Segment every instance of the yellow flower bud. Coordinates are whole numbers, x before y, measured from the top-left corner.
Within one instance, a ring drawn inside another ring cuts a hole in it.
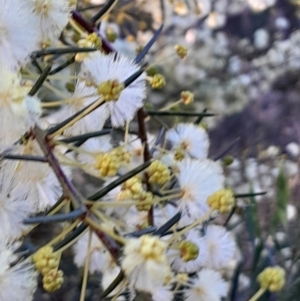
[[[130,163],[131,158],[131,154],[122,147],[118,147],[114,149],[113,149],[111,153],[113,155],[117,158],[118,162],[126,164]]]
[[[161,74],[157,73],[158,74],[155,74],[152,78],[150,83],[152,88],[155,89],[160,89],[164,87],[166,83],[165,81],[165,77]]]
[[[86,38],[87,41],[91,42],[94,47],[100,49],[102,46],[102,41],[100,37],[94,32],[94,33],[89,34]]]
[[[101,177],[102,177],[111,176],[109,177],[115,176],[117,172],[120,167],[120,162],[117,161],[115,156],[114,156],[109,153],[103,153],[105,154],[101,154],[97,155],[96,159],[95,168],[99,170],[99,173]]]
[[[150,192],[143,191],[140,195],[138,201],[138,205],[137,203],[136,208],[140,211],[149,211],[151,207],[152,203],[142,204],[146,202],[151,202],[153,199],[153,194]]]
[[[102,45],[102,41],[100,37],[95,33],[91,33],[86,37],[82,39],[78,40],[78,42],[77,43],[80,48],[94,48],[101,49]],[[75,59],[77,62],[81,62],[84,58],[88,56],[89,54],[88,52],[84,53],[82,52],[76,54]]]
[[[48,273],[51,270],[58,267],[59,263],[59,256],[53,252],[53,248],[49,246],[45,246],[37,251],[34,255],[33,257],[33,261],[37,270],[42,274],[44,275]]]
[[[186,262],[191,260],[195,260],[198,257],[199,253],[199,249],[193,242],[184,240],[180,242],[179,247],[181,259]]]
[[[166,165],[162,162],[158,160],[154,160],[156,161],[152,162],[148,169],[149,181],[151,183],[156,183],[161,185],[164,184],[170,180],[171,176],[170,171],[167,165]]]
[[[118,36],[116,32],[112,29],[114,28],[108,27],[105,34],[106,35],[106,39],[110,42],[114,43]]]
[[[178,56],[182,59],[186,57],[188,53],[188,49],[185,47],[181,45],[176,44],[174,48]]]
[[[64,279],[63,278],[63,272],[60,270],[53,269],[48,272],[48,273],[44,275],[43,280],[43,287],[45,290],[46,291],[51,293],[59,289],[60,289]]]
[[[231,189],[221,189],[216,192],[207,198],[207,203],[212,209],[217,210],[221,213],[225,213],[230,211],[233,207],[235,204],[235,200],[233,192]]]
[[[182,91],[181,94],[181,100],[183,104],[187,105],[193,102],[194,100],[194,94],[192,92],[188,91]]]
[[[98,93],[98,94],[102,95],[103,99],[106,101],[116,101],[118,100],[120,95],[124,88],[124,84],[123,83],[119,83],[118,80],[109,80],[100,84],[97,89]]]
[[[276,292],[280,291],[283,287],[285,283],[285,272],[281,267],[277,266],[273,267],[270,267],[266,268],[258,275],[257,279],[260,284],[261,288],[266,289],[267,289],[272,292]]]

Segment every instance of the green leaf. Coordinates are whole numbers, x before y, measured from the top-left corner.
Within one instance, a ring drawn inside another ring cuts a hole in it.
[[[260,237],[260,233],[259,220],[258,214],[257,203],[254,195],[253,195],[249,197],[249,204],[245,209],[245,218],[246,228],[248,232],[250,240],[254,248],[255,242],[255,238],[256,238]],[[255,193],[251,187],[250,194],[251,194]]]
[[[287,206],[289,198],[289,189],[287,180],[283,170],[281,170],[278,176],[276,183],[276,205],[272,220],[272,232],[274,233],[278,225],[283,225],[286,229],[287,223]]]

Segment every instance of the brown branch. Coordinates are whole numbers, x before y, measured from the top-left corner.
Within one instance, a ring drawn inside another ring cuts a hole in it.
[[[151,160],[151,154],[149,148],[147,134],[146,126],[145,122],[146,114],[144,110],[144,108],[140,108],[137,113],[138,127],[138,135],[140,139],[143,146],[144,151],[143,152],[143,156],[144,162]],[[153,211],[153,207],[152,205],[148,213],[148,222],[149,226],[153,225],[154,224]],[[146,172],[145,175],[145,182],[147,190],[148,191],[152,190],[151,189],[148,179],[148,176]]]

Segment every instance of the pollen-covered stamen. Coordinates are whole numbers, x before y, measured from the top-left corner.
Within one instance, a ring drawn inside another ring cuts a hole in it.
[[[102,95],[104,101],[116,101],[119,99],[120,95],[124,88],[125,88],[123,83],[119,83],[119,81],[117,80],[109,80],[102,83],[97,87],[97,91],[99,95]]]
[[[225,213],[230,211],[233,207],[235,204],[235,200],[233,192],[231,189],[220,189],[207,198],[207,203],[212,209],[217,210],[221,213]]]
[[[199,253],[199,248],[191,241],[184,240],[179,243],[179,245],[180,255],[182,260],[186,262],[191,260],[195,260],[198,257]]]
[[[48,272],[48,273],[44,275],[43,280],[43,288],[48,292],[53,292],[59,289],[60,289],[64,279],[63,278],[63,273],[61,270],[53,269]]]
[[[102,177],[111,176],[109,177],[115,176],[117,172],[121,165],[116,159],[116,157],[109,153],[105,153],[97,155],[96,160],[94,167],[99,170],[99,173],[101,177]]]
[[[148,170],[149,180],[150,183],[164,184],[171,180],[171,174],[169,169],[167,165],[166,165],[162,162],[158,160],[156,160],[149,166]]]
[[[37,251],[34,255],[33,257],[33,261],[37,270],[43,275],[46,275],[49,271],[57,268],[59,264],[59,255],[53,252],[53,248],[49,246],[45,246]]]

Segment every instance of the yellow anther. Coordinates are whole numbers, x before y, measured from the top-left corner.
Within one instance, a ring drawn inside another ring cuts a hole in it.
[[[51,293],[59,289],[60,289],[64,279],[63,277],[63,273],[61,270],[53,269],[48,272],[48,273],[44,275],[43,280],[43,287],[45,290],[46,291]]]
[[[207,198],[207,203],[212,209],[217,210],[221,213],[225,213],[230,211],[233,207],[235,204],[235,200],[233,192],[231,189],[221,189],[216,192]]]
[[[266,268],[258,275],[257,279],[260,284],[261,288],[266,289],[267,289],[272,292],[276,292],[281,290],[283,287],[285,283],[285,271],[281,268],[278,266],[274,267],[270,267]]]
[[[149,181],[151,183],[164,184],[170,180],[171,176],[170,171],[167,165],[166,165],[162,162],[158,160],[154,160],[156,161],[152,162],[148,169]]]
[[[179,243],[179,245],[180,255],[182,260],[186,262],[191,260],[195,260],[198,257],[199,253],[199,249],[193,242],[184,240]]]
[[[157,73],[158,74],[155,74],[152,78],[150,83],[152,88],[155,89],[160,89],[164,87],[166,83],[165,81],[165,77],[161,74]]]
[[[53,252],[53,248],[49,246],[45,246],[37,251],[34,255],[33,258],[34,263],[36,268],[40,273],[44,275],[48,273],[51,270],[58,267],[59,263],[59,256]]]
[[[98,93],[98,94],[102,95],[103,99],[106,101],[116,101],[119,99],[120,95],[124,88],[124,84],[123,83],[119,83],[118,80],[109,80],[100,84],[97,89]]]
[[[192,92],[188,91],[182,91],[181,94],[181,102],[186,105],[187,105],[193,102],[194,100],[194,94]]]
[[[188,49],[185,47],[181,45],[175,45],[175,47],[174,48],[178,56],[182,59],[186,57],[188,53]]]

